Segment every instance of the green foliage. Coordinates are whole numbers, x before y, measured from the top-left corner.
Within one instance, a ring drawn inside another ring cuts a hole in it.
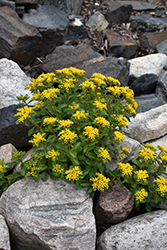
[[[30,155],[30,159],[23,162],[22,158],[27,152],[12,151],[13,161],[10,165],[21,164],[21,173],[8,174],[8,168],[9,164],[4,164],[2,159],[0,163],[0,185],[5,189],[14,182],[18,180],[21,176],[30,177],[37,181],[41,178],[44,182],[49,176],[55,180],[58,178],[75,184],[78,189],[85,188],[92,198],[96,190],[103,191],[108,189],[114,180],[123,189],[125,185],[131,192],[135,198],[136,207],[139,207],[140,203],[146,203],[146,208],[150,211],[150,202],[157,204],[162,203],[167,193],[167,182],[160,174],[165,173],[167,161],[167,149],[159,146],[160,154],[155,153],[157,149],[148,144],[139,153],[139,158],[132,161],[133,165],[120,162],[114,171],[108,170],[108,162],[117,157],[123,158],[123,155],[130,155],[127,148],[118,148],[119,142],[125,140],[122,132],[122,128],[127,126],[127,121],[129,121],[129,115],[135,116],[137,105],[134,99],[134,92],[127,87],[122,87],[119,81],[111,77],[107,77],[98,73],[93,74],[88,80],[85,76],[85,71],[74,68],[66,68],[52,73],[42,74],[36,79],[32,79],[32,82],[26,87],[33,93],[30,99],[28,95],[18,97],[18,100],[25,106],[22,108],[18,108],[16,115],[18,122],[30,123],[34,125],[29,131],[29,136],[32,136],[31,140],[33,151]],[[33,107],[28,105],[33,103]],[[110,155],[111,150],[113,156]]]

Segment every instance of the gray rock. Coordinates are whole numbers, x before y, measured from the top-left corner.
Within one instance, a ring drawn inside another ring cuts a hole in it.
[[[96,233],[94,216],[92,212],[92,200],[86,192],[86,190],[77,190],[73,184],[65,182],[61,180],[55,180],[47,179],[44,183],[43,181],[35,182],[31,179],[23,179],[10,186],[2,195],[0,201],[0,213],[3,213],[11,232],[15,249],[22,250],[32,249],[37,250],[53,250],[60,249],[64,250],[68,249],[87,250],[87,249],[94,250],[95,248]]]
[[[167,134],[167,104],[165,104],[161,106],[142,113],[137,114],[135,118],[130,118],[130,122],[128,122],[128,128],[124,128],[123,130],[125,134],[141,143],[145,142],[162,137],[163,135]]]
[[[166,103],[160,96],[154,93],[152,94],[150,94],[137,96],[134,98],[138,105],[137,110],[136,108],[136,113],[140,113],[148,111],[151,109],[153,109],[162,105]]]
[[[25,66],[33,61],[36,55],[39,43],[41,40],[41,36],[37,29],[36,28],[24,23],[18,16],[15,11],[7,7],[1,7],[0,10],[0,20],[1,18],[0,27],[0,58],[7,58],[12,60],[16,62],[20,65],[21,65]]]
[[[103,33],[105,36],[108,42],[107,55],[110,56],[120,57],[127,58],[131,58],[135,55],[138,48],[136,41],[130,38],[126,38],[122,36],[117,32],[114,32],[116,31],[109,29],[107,29],[103,31]]]
[[[128,60],[130,63],[130,77],[131,79],[135,79],[145,74],[154,74],[158,76],[159,76],[161,71],[166,64],[167,66],[167,57],[165,54],[157,53],[156,54],[152,54],[141,57],[130,59],[132,60]]]
[[[96,220],[97,230],[98,228],[98,234],[110,227],[111,225],[119,223],[125,220],[128,216],[132,210],[134,205],[134,199],[132,195],[129,190],[128,190],[125,186],[123,191],[115,182],[114,182],[109,190],[104,192],[100,194],[99,199],[96,205],[95,206],[94,212]]]
[[[86,26],[84,24],[81,16],[79,16],[72,15],[71,14],[72,20],[69,20],[69,22],[64,39],[64,40],[66,44],[66,41],[70,43],[71,44],[77,44],[84,41],[86,39],[88,39]],[[68,18],[70,19],[70,17]]]
[[[4,164],[7,163],[11,163],[12,161],[12,151],[16,149],[11,143],[7,143],[9,144],[6,144],[0,147],[0,159],[4,159]],[[10,169],[14,168],[9,166],[8,170],[12,170]]]
[[[25,90],[25,88],[29,83],[30,85],[31,80],[21,69],[18,65],[18,64],[12,61],[5,58],[1,59],[0,60],[0,109],[14,104],[18,104],[19,102],[17,98],[17,96],[23,95],[23,96],[27,94],[31,96],[31,92],[29,90]]]
[[[126,23],[128,22],[131,15],[131,13],[133,9],[132,5],[131,4],[127,6],[123,5],[120,5],[119,8],[112,11],[108,13],[107,14],[106,16],[108,21],[112,22],[113,23]]]
[[[59,1],[51,0],[38,0],[39,4],[43,5],[46,4],[53,5],[62,10],[68,14],[72,14],[71,13],[78,15],[80,14],[82,4],[83,0],[63,0]]]
[[[146,10],[155,10],[157,6],[156,4],[151,3],[143,1],[118,1],[117,0],[118,4],[122,5],[121,4],[125,5],[129,5],[131,4],[133,8],[133,10],[139,11]]]
[[[164,29],[167,27],[167,18],[159,18],[153,17],[149,15],[144,14],[141,16],[131,16],[131,28],[133,31],[138,30],[151,32],[154,31]]]
[[[93,31],[98,30],[96,31],[101,31],[107,28],[109,24],[105,18],[103,14],[102,14],[98,11],[97,11],[92,15],[91,15],[89,19],[86,23],[86,26],[91,30],[89,31]]]
[[[157,50],[159,53],[163,53],[167,55],[167,39],[163,41],[156,46]]]
[[[0,249],[3,250],[9,250],[11,249],[10,245],[9,236],[9,231],[6,223],[4,218],[0,213]]]
[[[160,32],[156,31],[158,32],[145,32],[142,34],[141,34],[139,38],[141,42],[142,46],[143,46],[154,49],[155,51],[157,48],[158,53],[160,53],[167,54],[160,50],[161,46],[160,44],[164,42],[167,38],[167,32],[165,31],[158,31]],[[159,47],[159,51],[158,49]],[[162,46],[163,48],[163,45]],[[164,48],[165,50],[165,47]]]
[[[129,88],[133,90],[136,97],[137,96],[144,94],[150,94],[155,92],[156,87],[158,80],[158,76],[154,74],[145,74],[141,76],[129,85]]]
[[[67,67],[75,67],[86,71],[86,77],[91,77],[92,74],[96,72],[97,73],[101,73],[105,75],[106,76],[111,76],[120,80],[121,84],[125,86],[128,84],[129,78],[129,63],[125,60],[120,60],[116,58],[112,57],[105,57],[100,54],[95,52],[90,45],[89,41],[87,40],[75,47],[74,46],[70,46],[62,45],[64,46],[59,46],[49,55],[48,55],[46,59],[41,66],[42,67],[40,68],[46,72],[55,72],[55,70],[60,69]]]
[[[10,8],[15,11],[16,6],[15,2],[12,1],[2,0],[0,2],[0,7],[6,6]]]
[[[163,69],[160,74],[158,80],[156,91],[157,94],[163,98],[163,100],[167,102],[167,71],[164,69]]]
[[[38,55],[44,54],[46,55],[52,52],[56,47],[57,46],[63,44],[65,34],[68,24],[69,21],[65,12],[61,10],[60,10],[53,5],[44,5],[39,8],[31,13],[27,13],[23,15],[23,21],[33,26],[38,29],[42,36],[42,40],[39,48],[38,49]]]
[[[29,136],[28,138],[28,131],[33,125],[26,126],[26,125],[22,123],[16,124],[17,119],[13,116],[17,113],[17,108],[19,108],[22,106],[14,105],[10,105],[10,106],[0,109],[0,146],[9,143],[13,144],[15,147],[19,149],[19,148],[30,147],[30,145],[28,142],[30,138]]]
[[[143,249],[152,250],[159,250],[167,248],[167,240],[166,236],[167,230],[166,224],[167,218],[167,212],[163,210],[155,211],[143,214],[144,215],[137,216],[128,220],[113,226],[108,229],[98,238],[97,245],[97,250],[116,250],[114,249],[120,250],[124,249],[125,250],[139,250]]]

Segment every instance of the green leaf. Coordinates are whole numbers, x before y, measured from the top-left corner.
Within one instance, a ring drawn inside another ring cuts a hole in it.
[[[124,187],[120,178],[117,180],[117,184],[123,191],[124,189]]]
[[[149,213],[152,209],[152,208],[149,203],[146,203],[145,206],[146,209]]]
[[[39,166],[40,171],[43,171],[47,169],[47,166],[44,164],[43,164]]]
[[[81,184],[79,180],[78,181],[77,180],[75,184],[77,188],[77,189],[81,189],[81,187],[82,189]]]
[[[42,180],[45,181],[47,179],[48,175],[49,174],[45,171],[40,175]]]

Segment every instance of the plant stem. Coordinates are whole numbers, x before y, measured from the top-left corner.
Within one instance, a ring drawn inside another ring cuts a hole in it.
[[[9,186],[9,185],[4,175],[3,174],[3,178],[8,186]]]
[[[52,131],[54,135],[57,140],[58,141],[59,141],[57,136],[54,131],[52,125],[50,125]]]
[[[41,129],[43,128],[33,122],[29,119],[28,120],[31,124],[32,122],[32,124],[40,129]]]
[[[53,100],[52,99],[52,103],[55,111],[58,116],[58,112],[57,112],[55,104]]]

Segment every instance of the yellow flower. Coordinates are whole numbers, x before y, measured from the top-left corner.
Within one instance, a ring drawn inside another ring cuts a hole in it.
[[[24,176],[27,177],[31,175],[31,176],[36,177],[37,176],[35,172],[36,171],[40,170],[38,167],[34,166],[32,166],[31,169],[29,169],[28,173]]]
[[[79,104],[76,104],[74,101],[71,106],[70,104],[69,106],[70,108],[75,111],[78,109],[79,109]]]
[[[131,177],[133,168],[129,163],[118,163],[118,170],[119,168],[122,172],[122,175],[125,176],[126,175],[130,175]]]
[[[18,122],[22,122],[27,119],[30,118],[31,114],[35,113],[34,112],[33,107],[30,107],[26,106],[22,108],[18,108],[17,111],[18,111],[17,114],[14,115],[14,117],[18,117],[16,116],[20,117],[18,118]]]
[[[102,158],[103,162],[106,162],[106,160],[111,160],[110,154],[109,154],[107,150],[102,147],[98,150],[99,154],[98,157]]]
[[[34,104],[34,109],[38,109],[42,107],[44,107],[44,105],[42,101],[38,101],[40,102]]]
[[[74,88],[75,88],[74,80],[72,79],[62,79],[64,80],[60,80],[60,84],[59,87],[63,89],[64,88],[68,94],[69,90],[69,89]]]
[[[137,175],[137,181],[139,182],[140,180],[144,180],[142,181],[146,182],[146,180],[149,176],[146,170],[141,170],[133,172]]]
[[[110,127],[110,122],[108,121],[103,117],[98,117],[96,118],[95,118],[94,122],[101,125],[103,127]]]
[[[31,100],[39,100],[41,96],[40,92],[37,92],[33,94],[31,98]]]
[[[66,176],[66,179],[72,180],[75,181],[73,180],[78,180],[79,179],[79,175],[82,175],[82,173],[79,169],[79,166],[76,166],[72,169],[70,169],[65,172]]]
[[[136,115],[136,111],[132,106],[132,104],[125,104],[123,109],[128,113],[133,115],[134,117]]]
[[[162,193],[159,195],[164,196],[167,191],[167,181],[164,177],[160,176],[158,176],[156,180],[152,181],[158,186],[156,190],[156,191]]]
[[[74,124],[71,120],[67,119],[68,120],[60,120],[59,123],[59,125],[60,123],[59,128],[63,127],[67,127],[68,128],[73,124]]]
[[[121,149],[123,154],[130,154],[129,150],[127,148],[123,148]]]
[[[55,151],[53,148],[52,150],[51,150],[47,152],[48,154],[47,153],[46,158],[52,158],[53,161],[57,160],[59,155],[60,155],[60,153]]]
[[[167,163],[167,153],[162,153],[164,154],[160,154],[160,157],[163,163]]]
[[[69,67],[69,69],[76,77],[80,76],[84,76],[86,72],[83,70],[78,69],[73,67]]]
[[[91,78],[90,79],[98,86],[98,90],[101,86],[102,85],[106,85],[105,81],[99,78],[95,77]]]
[[[62,173],[64,171],[63,167],[62,169],[60,164],[55,164],[57,165],[54,165],[52,170],[54,171],[52,172]]]
[[[99,73],[95,73],[90,77],[93,78],[98,78],[102,80],[105,80],[106,78],[103,74]]]
[[[148,148],[154,151],[158,150],[157,149],[156,146],[154,146],[148,143],[144,144],[144,147]]]
[[[120,115],[117,117],[114,113],[113,117],[116,121],[117,123],[118,121],[118,126],[127,127],[128,127],[127,122],[127,118],[122,115]]]
[[[16,149],[12,151],[12,157],[16,159],[21,157],[22,153],[22,151],[19,151]]]
[[[121,94],[121,88],[117,86],[112,87],[110,86],[105,89],[113,95],[116,96],[116,95],[120,96]]]
[[[148,196],[148,192],[146,192],[146,191],[143,187],[142,189],[136,192],[134,196],[135,196],[136,200],[139,200],[140,202],[144,202],[146,197]]]
[[[96,99],[93,105],[98,109],[101,111],[104,109],[107,110],[107,105],[102,103],[103,102],[101,102],[97,100]]]
[[[81,85],[83,90],[92,89],[90,90],[94,91],[96,87],[92,81],[88,80],[87,80],[81,84],[80,83],[80,87]]]
[[[139,151],[139,157],[143,157],[144,159],[144,161],[146,161],[150,160],[154,161],[154,155],[155,157],[156,153],[150,149],[146,148],[142,149]]]
[[[117,79],[110,77],[106,77],[106,79],[109,84],[109,85],[120,86],[121,86],[121,84],[118,79]]]
[[[8,166],[4,164],[3,165],[4,159],[3,159],[1,160],[0,161],[0,172],[3,173],[6,168],[9,168],[9,166]]]
[[[38,133],[33,135],[34,138],[28,142],[33,143],[38,147],[40,143],[40,142],[44,142],[46,141],[45,137],[44,139],[45,133],[40,134],[38,131]]]
[[[160,145],[157,146],[160,151],[162,152],[166,152],[167,154],[167,148],[164,147]]]
[[[105,177],[104,175],[100,173],[96,173],[97,177],[93,178],[91,178],[89,179],[93,182],[92,186],[94,191],[98,190],[102,192],[104,191],[104,188],[108,189],[109,187],[109,185],[110,179]]]
[[[121,132],[117,131],[115,131],[114,134],[114,139],[117,141],[124,141],[124,136]]]
[[[57,118],[49,117],[46,118],[45,117],[43,122],[44,126],[48,125],[52,125],[57,122],[58,122]]]
[[[66,129],[61,131],[59,134],[60,137],[58,138],[61,140],[65,140],[63,141],[67,144],[69,142],[73,142],[74,139],[78,137],[77,136],[75,133],[70,131],[70,130],[66,128]]]
[[[58,97],[57,94],[61,93],[59,92],[61,91],[57,88],[53,88],[49,89],[45,89],[41,94],[41,97],[42,99],[47,98],[45,99],[51,100]]]
[[[133,99],[134,98],[134,94],[133,90],[126,86],[127,87],[122,87],[121,91],[122,93],[125,97],[125,98],[127,101]]]
[[[85,111],[76,111],[76,113],[72,115],[74,118],[80,120],[82,118],[87,118],[88,114],[89,113],[85,113]]]
[[[89,139],[93,140],[97,139],[96,138],[99,134],[98,129],[96,128],[91,127],[93,126],[87,126],[83,129],[86,130],[82,133],[86,136],[88,136]]]

